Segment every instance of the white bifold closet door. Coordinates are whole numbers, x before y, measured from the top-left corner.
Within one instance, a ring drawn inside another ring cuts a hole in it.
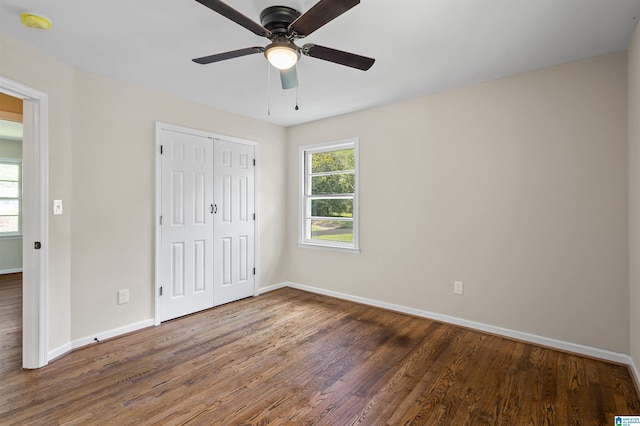
[[[182,132],[162,129],[161,188],[161,294],[158,298],[161,322],[253,295],[255,291],[255,162],[255,146],[248,145]]]
[[[254,255],[255,225],[254,186],[255,178],[254,153],[255,147],[216,139],[214,143],[214,192],[215,196],[214,209],[214,268],[214,303],[218,305],[250,296],[255,293]]]

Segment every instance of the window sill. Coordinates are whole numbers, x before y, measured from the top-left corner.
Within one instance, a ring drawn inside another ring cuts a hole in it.
[[[24,236],[20,234],[18,235],[0,235],[0,240],[9,240],[22,239],[23,237]]]
[[[360,254],[360,248],[354,248],[328,245],[324,244],[318,244],[306,242],[298,242],[298,247],[303,248],[323,250],[336,251],[349,253],[354,254]]]

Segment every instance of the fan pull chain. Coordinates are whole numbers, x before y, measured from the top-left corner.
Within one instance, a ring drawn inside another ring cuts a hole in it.
[[[269,117],[270,115],[270,105],[271,85],[271,67],[269,63],[267,63],[267,67],[268,71],[267,74],[268,82],[267,86],[268,90],[267,97],[267,113]]]
[[[299,110],[298,99],[300,76],[299,69],[296,69],[296,88],[295,86],[296,94],[296,100],[295,111],[297,111]]]

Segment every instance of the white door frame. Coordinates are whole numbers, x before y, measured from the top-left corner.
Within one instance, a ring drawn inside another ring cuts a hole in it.
[[[48,265],[48,217],[47,213],[48,195],[48,94],[0,76],[0,92],[23,100],[23,199],[22,203],[23,227],[23,345],[22,352],[23,368],[28,369],[40,368],[48,363],[47,279]],[[42,247],[38,250],[33,249],[37,241]]]
[[[254,223],[254,255],[256,271],[259,272],[258,239],[258,220],[259,216],[258,211],[258,186],[259,144],[256,142],[234,137],[219,134],[156,121],[155,132],[155,212],[154,216],[155,230],[155,276],[154,319],[155,325],[160,325],[159,301],[161,282],[161,236],[160,219],[162,208],[161,201],[162,179],[161,173],[162,169],[161,147],[162,143],[161,135],[163,130],[167,130],[191,134],[210,138],[213,145],[215,139],[220,139],[235,143],[254,146],[255,150],[256,164],[254,178],[254,198],[256,214],[256,219]],[[258,296],[259,282],[257,273],[255,277],[254,286],[254,296]]]

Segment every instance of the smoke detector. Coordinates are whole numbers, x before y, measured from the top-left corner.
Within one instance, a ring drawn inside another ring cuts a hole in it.
[[[42,29],[46,30],[51,28],[52,23],[50,19],[41,15],[35,13],[29,12],[24,12],[21,17],[21,20],[24,25],[29,28]]]

